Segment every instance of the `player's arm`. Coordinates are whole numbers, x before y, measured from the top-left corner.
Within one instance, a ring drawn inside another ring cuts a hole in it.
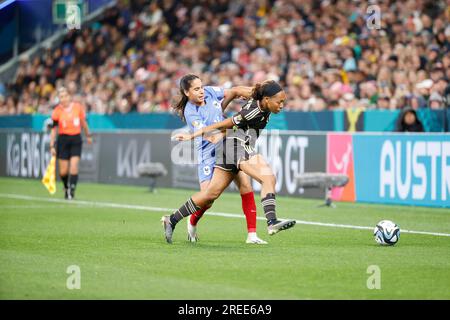
[[[205,119],[203,119],[198,113],[186,111],[185,112],[184,114],[186,122],[191,131],[196,132],[200,130],[206,126],[205,123]],[[202,138],[212,143],[216,143],[222,139],[223,138],[223,134],[217,132],[213,132],[209,135],[202,136],[204,137]],[[172,139],[176,139],[176,136],[173,136]]]
[[[55,145],[57,134],[60,132],[57,132],[58,124],[60,116],[60,112],[58,108],[55,108],[52,113],[51,118],[51,119],[53,122],[51,131],[50,136],[50,151],[52,156],[56,156],[56,145]]]
[[[204,127],[198,130],[193,133],[180,133],[176,134],[173,138],[176,140],[181,141],[185,141],[194,139],[203,135],[206,134],[210,133],[217,130],[222,131],[231,128],[235,125],[231,118],[229,118],[222,121],[209,126]]]
[[[82,129],[83,128],[85,135],[87,139],[88,144],[91,144],[92,142],[92,136],[89,129],[86,119],[86,116],[83,105],[81,108],[80,121]]]
[[[50,137],[50,151],[53,157],[54,156],[56,155],[56,148],[55,143],[56,139],[58,122],[54,120],[53,122],[53,126],[51,130]]]
[[[251,97],[253,89],[253,87],[240,86],[236,86],[229,89],[225,89],[224,92],[224,98],[221,104],[222,108],[222,110],[225,110],[231,101],[237,98],[241,97],[247,99]]]
[[[85,135],[87,138],[88,145],[92,143],[92,134],[90,132],[86,119],[81,119],[81,125],[84,131]]]

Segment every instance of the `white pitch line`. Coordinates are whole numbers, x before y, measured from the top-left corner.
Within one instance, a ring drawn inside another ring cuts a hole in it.
[[[64,208],[67,206],[63,205],[0,205],[0,210],[3,209],[38,209],[57,208]]]
[[[15,199],[29,201],[36,201],[58,203],[62,203],[70,205],[81,205],[108,208],[116,208],[137,210],[146,211],[171,212],[175,211],[176,209],[163,208],[139,205],[133,205],[105,202],[74,200],[53,199],[15,194],[6,194],[0,193],[1,198]],[[301,224],[337,228],[341,228],[365,230],[373,230],[374,227],[359,226],[342,224],[327,223],[308,221],[296,220],[296,223]],[[401,233],[406,233],[428,235],[450,237],[450,234],[442,233],[401,229]],[[236,214],[217,212],[206,212],[205,214],[212,216],[217,216],[231,218],[245,218],[245,216]],[[267,220],[263,217],[257,217],[258,220]]]
[[[121,204],[105,202],[88,201],[78,200],[70,200],[45,198],[29,196],[14,194],[6,194],[0,193],[0,197],[12,199],[15,199],[29,201],[36,201],[58,203],[62,203],[70,205],[82,205],[96,207],[103,207],[118,208],[139,210],[152,211],[160,211],[173,212],[174,209],[163,208],[134,205]]]

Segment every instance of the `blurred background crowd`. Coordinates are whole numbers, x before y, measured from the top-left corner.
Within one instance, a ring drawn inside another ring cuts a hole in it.
[[[280,81],[287,92],[286,110],[303,111],[315,111],[354,108],[402,109],[406,107],[416,110],[420,108],[442,109],[446,107],[450,75],[450,1],[426,0],[384,1],[247,0],[159,1],[122,1],[105,12],[100,20],[68,33],[58,48],[48,48],[44,54],[32,59],[22,59],[14,79],[9,83],[0,84],[0,114],[18,114],[49,113],[57,103],[56,90],[59,86],[66,86],[74,98],[85,104],[88,111],[103,114],[137,112],[167,112],[179,92],[178,81],[185,73],[194,73],[200,76],[205,85],[218,85],[226,87],[241,85],[249,86],[269,78]],[[380,10],[379,22],[366,8],[375,3]]]

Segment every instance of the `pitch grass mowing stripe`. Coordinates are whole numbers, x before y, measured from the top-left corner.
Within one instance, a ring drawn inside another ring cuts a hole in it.
[[[135,205],[122,204],[106,202],[101,202],[78,200],[73,200],[53,199],[15,194],[8,194],[0,193],[0,197],[4,198],[31,201],[36,201],[56,203],[63,203],[73,205],[79,205],[95,207],[132,209],[136,210],[166,212],[173,212],[175,209]],[[296,223],[300,224],[309,225],[339,228],[366,230],[373,230],[373,227],[359,226],[342,224],[326,223],[308,221],[296,220]],[[401,233],[406,233],[428,235],[450,237],[450,234],[432,232],[401,229]],[[212,216],[217,216],[231,218],[246,218],[242,215],[217,212],[206,212],[205,214]],[[263,217],[257,217],[258,220],[267,220]]]

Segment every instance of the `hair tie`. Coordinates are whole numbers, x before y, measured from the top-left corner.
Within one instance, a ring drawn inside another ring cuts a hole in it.
[[[264,88],[263,92],[263,96],[271,97],[275,95],[279,92],[283,90],[283,89],[277,82],[273,81],[274,82],[269,82]]]

